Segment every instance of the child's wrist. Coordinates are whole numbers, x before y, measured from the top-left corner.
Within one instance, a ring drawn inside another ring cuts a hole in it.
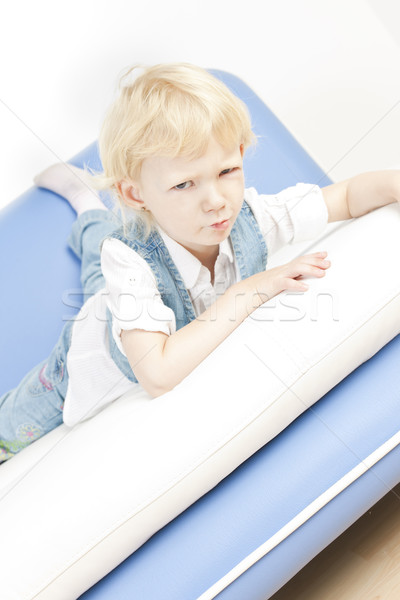
[[[263,304],[272,298],[273,296],[268,290],[262,289],[252,277],[241,281],[233,285],[230,289],[236,308],[241,307],[243,311],[243,316],[244,318],[249,315]]]

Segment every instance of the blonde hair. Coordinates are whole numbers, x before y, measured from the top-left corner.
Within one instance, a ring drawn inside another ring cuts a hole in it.
[[[225,84],[202,68],[186,63],[161,64],[146,68],[130,83],[129,77],[143,67],[134,65],[121,76],[119,84],[119,95],[107,112],[99,137],[99,149],[104,173],[95,175],[93,181],[94,187],[109,191],[120,204],[122,220],[126,226],[128,212],[142,223],[147,236],[154,224],[149,211],[139,211],[128,209],[117,188],[117,184],[123,180],[139,181],[143,161],[148,157],[157,156],[196,158],[204,154],[213,135],[222,146],[230,147],[242,143],[245,150],[255,139],[246,105],[227,88]]]

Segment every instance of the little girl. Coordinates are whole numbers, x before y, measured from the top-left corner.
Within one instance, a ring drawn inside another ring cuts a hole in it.
[[[64,422],[70,426],[95,414],[102,407],[139,384],[154,398],[177,385],[258,307],[284,290],[303,291],[308,289],[301,277],[322,277],[329,266],[325,251],[301,256],[281,266],[266,270],[267,256],[288,243],[315,238],[330,222],[360,215],[399,198],[400,181],[397,171],[370,172],[322,189],[315,185],[299,184],[274,196],[260,195],[254,188],[244,189],[243,156],[254,137],[245,105],[218,80],[202,69],[185,64],[171,64],[147,68],[131,83],[127,82],[133,68],[122,78],[120,94],[106,116],[99,142],[104,174],[93,175],[66,164],[54,165],[35,178],[35,184],[53,190],[66,198],[78,213],[68,243],[82,261],[82,287],[86,300],[77,317],[66,324],[52,353],[24,378],[18,387],[0,397],[0,462],[5,461],[32,441]],[[104,206],[96,192],[100,188],[110,190],[120,203],[122,221]],[[29,428],[29,443],[23,434]]]

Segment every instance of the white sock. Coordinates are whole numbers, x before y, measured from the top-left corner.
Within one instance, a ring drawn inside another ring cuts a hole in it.
[[[88,210],[97,209],[102,209],[107,210],[96,191],[90,185],[90,175],[82,169],[66,163],[56,163],[43,171],[34,177],[34,183],[38,186],[48,189],[66,198],[77,213],[79,215]]]

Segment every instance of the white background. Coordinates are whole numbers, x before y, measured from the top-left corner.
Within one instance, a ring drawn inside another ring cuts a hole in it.
[[[71,0],[63,2],[55,0],[15,0],[2,7],[0,41],[1,70],[0,87],[0,155],[1,183],[0,206],[4,206],[30,186],[35,173],[58,160],[67,160],[96,139],[106,109],[113,97],[120,72],[131,64],[182,61],[233,72],[249,84],[263,99],[335,182],[365,170],[400,167],[400,8],[396,0],[146,0]]]

